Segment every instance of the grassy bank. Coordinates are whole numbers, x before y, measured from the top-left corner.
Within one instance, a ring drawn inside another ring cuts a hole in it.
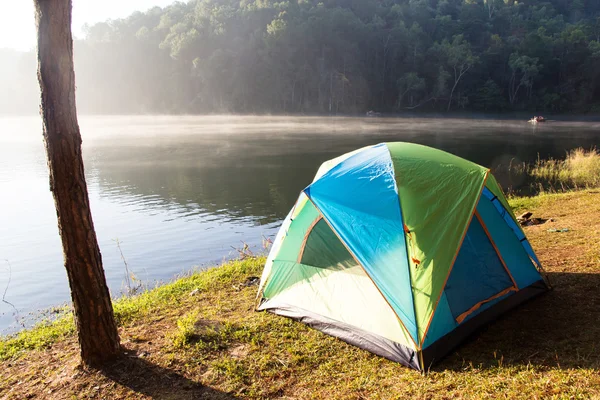
[[[232,262],[220,267],[186,277],[136,297],[116,301],[115,310],[126,356],[104,371],[82,371],[77,364],[77,348],[71,321],[66,317],[49,326],[36,328],[0,342],[0,355],[3,365],[0,375],[0,398],[161,398],[172,399],[195,398],[339,398],[344,399],[373,398],[600,398],[600,293],[600,191],[588,190],[561,194],[546,194],[531,198],[513,198],[510,203],[518,212],[527,209],[537,217],[554,219],[546,224],[524,228],[556,289],[522,306],[480,331],[425,376],[282,317],[252,311],[257,287],[246,285],[247,278],[260,275],[264,258]],[[551,232],[551,228],[568,228],[569,232]]]
[[[600,153],[595,149],[586,150],[581,147],[567,152],[565,159],[540,159],[532,163],[511,163],[507,165],[497,165],[494,171],[494,175],[503,177],[505,187],[508,187],[508,192],[517,195],[528,195],[544,193],[552,193],[595,188],[600,187]]]

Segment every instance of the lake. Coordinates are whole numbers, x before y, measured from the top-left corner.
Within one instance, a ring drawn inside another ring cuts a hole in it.
[[[309,183],[322,162],[356,148],[385,141],[409,141],[440,148],[491,168],[540,158],[563,157],[566,150],[578,147],[590,148],[598,143],[600,122],[554,121],[533,126],[524,121],[479,119],[308,117],[168,116],[84,116],[80,118],[87,180],[94,221],[112,296],[120,296],[126,288],[125,268],[120,249],[137,281],[149,286],[170,280],[199,266],[209,266],[237,256],[245,242],[253,253],[262,253],[264,238],[273,238],[280,224],[302,189]],[[30,313],[69,301],[69,291],[48,177],[41,131],[41,119],[37,117],[0,117],[0,297],[0,333],[11,332],[21,327],[19,320],[31,321]],[[498,176],[504,187],[520,184]]]

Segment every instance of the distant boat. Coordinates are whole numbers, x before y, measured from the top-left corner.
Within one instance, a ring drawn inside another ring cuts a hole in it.
[[[536,124],[542,122],[546,122],[546,119],[542,116],[534,116],[533,118],[528,121],[531,123],[532,123]]]
[[[380,117],[381,115],[381,113],[373,111],[374,110],[371,110],[366,113],[367,118],[368,117]]]

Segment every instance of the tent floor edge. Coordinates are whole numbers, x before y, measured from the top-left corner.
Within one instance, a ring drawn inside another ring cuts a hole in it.
[[[422,350],[423,364],[423,369],[427,371],[432,366],[440,361],[457,347],[467,338],[481,327],[497,319],[497,317],[537,296],[547,292],[549,288],[543,280],[539,280],[503,300],[463,323],[453,330],[430,345]]]
[[[301,308],[281,304],[276,307],[270,307],[265,304],[266,307],[259,307],[258,311],[265,311],[292,319],[303,323],[326,334],[337,338],[345,342],[416,370],[421,371],[418,354],[416,350],[411,349],[403,345],[373,333],[362,330],[354,326],[319,315]]]

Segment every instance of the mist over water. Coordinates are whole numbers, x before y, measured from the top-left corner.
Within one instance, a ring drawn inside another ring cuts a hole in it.
[[[115,239],[119,240],[124,255],[135,276],[150,286],[159,281],[166,281],[199,265],[211,265],[236,256],[245,241],[254,253],[262,251],[262,236],[272,238],[302,189],[309,185],[321,162],[360,147],[387,141],[408,141],[440,148],[493,169],[506,164],[551,157],[563,157],[566,151],[579,146],[590,148],[597,143],[600,124],[593,122],[552,122],[534,127],[520,120],[466,119],[218,116],[82,116],[80,120],[87,180],[95,226],[112,295],[119,296],[125,286],[125,271]],[[48,184],[48,176],[39,117],[0,117],[0,295],[10,280],[5,299],[17,307],[20,315],[68,301],[69,289],[64,269],[53,201]],[[5,333],[19,328],[9,304],[0,303],[0,332]],[[502,185],[515,187],[519,184],[498,173]]]

